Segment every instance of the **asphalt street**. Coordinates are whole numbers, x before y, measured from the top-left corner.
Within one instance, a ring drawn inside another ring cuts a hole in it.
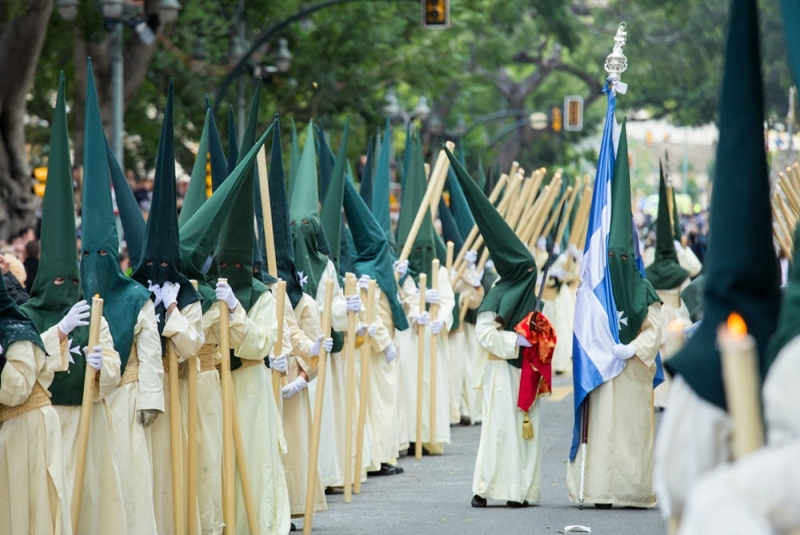
[[[558,534],[568,525],[588,526],[593,534],[624,535],[661,535],[667,533],[667,528],[657,509],[646,510],[623,508],[599,510],[589,506],[582,510],[568,501],[565,478],[572,425],[572,377],[555,377],[553,396],[545,401],[542,409],[544,450],[543,455],[542,503],[523,509],[511,509],[501,505],[478,509],[470,507],[472,474],[480,435],[480,427],[453,426],[452,439],[443,456],[425,457],[420,461],[403,457],[399,463],[406,470],[402,475],[370,478],[362,485],[362,493],[354,496],[351,504],[344,504],[342,494],[328,495],[329,511],[315,516],[314,531],[321,534],[352,535],[362,534],[415,535],[435,534],[440,535],[507,535],[522,534],[533,535]],[[294,521],[300,526],[303,519]]]

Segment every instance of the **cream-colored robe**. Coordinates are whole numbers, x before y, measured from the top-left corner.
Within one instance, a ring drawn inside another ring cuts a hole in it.
[[[569,253],[563,253],[557,259],[551,269],[558,268],[564,270],[565,277],[557,291],[554,299],[550,302],[545,304],[543,311],[544,315],[550,320],[555,329],[558,342],[554,350],[552,362],[552,369],[554,373],[566,373],[572,371],[572,346],[574,315],[576,298],[575,281],[579,278],[580,266],[574,259],[569,260]]]
[[[680,293],[690,282],[689,278],[682,283],[680,287],[669,290],[656,290],[662,302],[662,308],[661,337],[660,351],[662,362],[667,361],[672,355],[669,351],[667,344],[670,334],[670,324],[674,321],[680,321],[682,324],[682,328],[688,327],[692,324],[688,309],[680,297]],[[666,408],[671,380],[669,373],[665,373],[664,381],[654,389],[654,404],[656,408]]]
[[[151,409],[161,411],[163,416],[164,406],[163,383],[163,368],[160,337],[157,326],[153,302],[148,299],[139,312],[134,330],[134,344],[139,362],[138,381],[120,386],[103,399],[111,418],[111,435],[113,442],[113,456],[121,481],[129,535],[137,535],[143,533],[157,533],[155,518],[152,464],[148,448],[145,429],[137,420],[137,410]]]
[[[429,327],[425,327],[425,336],[423,362],[422,439],[430,453],[441,453],[441,445],[450,443],[449,398],[446,344],[448,333],[453,323],[452,313],[455,299],[446,268],[440,267],[438,278],[440,299],[438,317],[445,323],[437,338],[436,381],[436,412],[435,433],[432,437],[430,432],[431,374],[431,336]],[[405,396],[408,438],[413,442],[416,438],[417,402],[418,329],[415,320],[419,313],[419,296],[415,281],[409,276],[404,280],[401,294],[404,306],[409,316],[410,329],[397,334],[398,339],[403,339],[403,361],[401,367],[402,381]],[[431,321],[438,318],[431,317]]]
[[[596,388],[588,397],[589,408],[588,437],[586,449],[585,502],[597,504],[611,504],[619,506],[652,507],[657,502],[653,486],[653,451],[654,437],[653,380],[656,370],[655,360],[660,342],[660,302],[651,304],[637,336],[631,343],[636,349],[636,354],[628,360],[622,372],[616,377]],[[567,483],[570,500],[579,501],[582,454],[580,449],[575,459],[567,465]]]
[[[290,398],[283,398],[283,426],[288,452],[283,456],[292,517],[301,517],[304,513],[306,498],[309,461],[309,444],[311,433],[312,411],[309,399],[307,387]],[[304,294],[305,302],[310,313],[304,316],[305,325],[301,325],[298,321],[288,295],[285,295],[283,348],[282,353],[286,355],[288,360],[286,382],[291,382],[299,376],[301,369],[308,377],[309,384],[316,378],[316,369],[312,365],[311,347],[320,333],[319,315],[314,301]],[[317,465],[317,483],[315,495],[314,511],[319,513],[328,509]]]
[[[61,447],[62,438],[57,412],[48,405],[28,411],[0,424],[0,533],[55,535],[72,533],[68,495],[72,489],[67,489]],[[46,391],[52,382],[54,373],[47,365],[45,352],[29,341],[18,341],[4,348],[6,363],[0,376],[0,404],[9,407],[17,407],[28,401],[36,384]],[[53,361],[58,357],[48,357]]]
[[[148,439],[148,447],[152,461],[154,506],[158,535],[175,534],[174,523],[172,475],[169,390],[169,374],[172,370],[167,371],[165,366],[163,381],[164,403],[164,414],[160,415],[145,431]],[[198,301],[188,305],[182,309],[175,308],[167,320],[161,335],[173,345],[179,364],[196,355],[203,343],[204,337],[202,333],[202,304]],[[188,433],[186,417],[181,417],[182,451],[186,451]],[[181,410],[184,415],[187,409],[186,403],[181,403]],[[185,473],[187,459],[184,455],[182,460]],[[199,516],[196,525],[201,526]]]
[[[286,449],[280,417],[273,394],[270,371],[261,361],[268,355],[277,337],[277,321],[275,300],[270,292],[264,292],[246,314],[241,304],[237,306],[230,322],[230,343],[235,355],[244,361],[259,361],[258,365],[239,368],[232,372],[233,391],[243,440],[246,461],[258,523],[258,533],[265,535],[284,535],[290,531],[290,514],[289,498],[282,456]],[[236,504],[236,535],[248,535],[249,530],[239,476],[237,467],[235,496]],[[204,331],[210,331],[207,343],[219,343],[219,306],[215,305],[203,315]]]
[[[482,371],[483,417],[480,440],[473,477],[472,492],[486,499],[520,502],[536,502],[540,501],[542,446],[541,448],[540,402],[538,398],[528,413],[534,432],[534,439],[523,439],[522,432],[524,413],[517,408],[521,370],[503,361],[516,358],[519,352],[516,342],[518,338],[517,333],[502,330],[494,312],[484,311],[479,314],[476,325],[477,338],[483,352],[485,365]],[[490,354],[504,360],[488,359]]]
[[[126,510],[119,476],[113,454],[113,442],[110,430],[111,416],[102,401],[111,393],[117,390],[120,379],[120,358],[113,346],[113,341],[106,320],[102,317],[99,341],[103,349],[103,361],[98,379],[95,384],[95,395],[91,420],[80,517],[77,535],[92,535],[97,533],[120,535],[127,533]],[[77,436],[81,410],[79,406],[53,406],[59,418],[62,441],[62,459],[64,464],[67,505],[71,504],[76,465]],[[70,357],[70,338],[60,343],[56,324],[40,335],[48,354],[53,358],[52,369],[56,372],[66,372]]]
[[[463,416],[470,418],[472,423],[480,422],[482,398],[480,391],[474,388],[480,381],[477,358],[480,351],[475,336],[475,326],[465,321],[461,321],[458,329],[449,332],[449,359],[448,364],[450,383],[450,424],[458,424]],[[474,287],[472,284],[477,275],[476,267],[472,266],[465,271],[465,275],[455,283],[454,292],[459,293],[459,313],[463,313],[463,308],[476,309],[483,300],[483,286]]]

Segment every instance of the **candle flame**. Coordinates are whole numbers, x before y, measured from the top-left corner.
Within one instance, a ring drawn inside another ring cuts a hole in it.
[[[728,330],[732,334],[739,337],[743,336],[747,334],[747,329],[746,324],[742,317],[737,313],[733,312],[735,313],[731,313],[727,321]]]

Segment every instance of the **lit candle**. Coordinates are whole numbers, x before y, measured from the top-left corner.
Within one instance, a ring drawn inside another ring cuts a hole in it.
[[[732,447],[734,460],[740,459],[750,453],[762,447],[764,434],[761,412],[758,363],[754,337],[748,334],[745,322],[739,314],[733,312],[729,317],[726,325],[719,325],[718,336],[724,385],[728,410],[733,423],[733,436]]]

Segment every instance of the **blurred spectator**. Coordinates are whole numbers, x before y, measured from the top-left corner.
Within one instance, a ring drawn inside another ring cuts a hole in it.
[[[0,266],[8,292],[12,299],[18,304],[24,304],[30,297],[23,286],[25,278],[25,270],[18,258],[8,253],[0,256]],[[20,276],[23,282],[20,282]]]
[[[25,270],[27,279],[25,283],[25,288],[28,293],[31,291],[38,269],[40,254],[40,245],[39,240],[34,239],[26,244],[26,257],[23,263]]]

